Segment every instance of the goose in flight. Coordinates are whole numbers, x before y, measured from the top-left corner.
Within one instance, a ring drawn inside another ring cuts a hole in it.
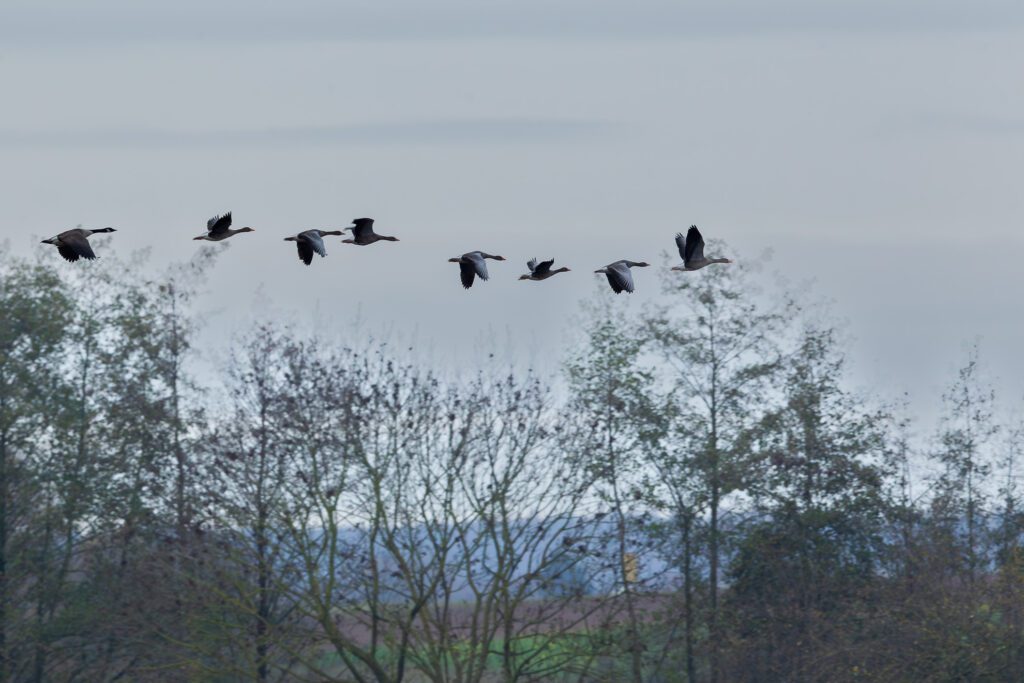
[[[530,272],[520,276],[519,280],[533,280],[538,281],[546,279],[558,273],[571,271],[568,267],[562,267],[552,270],[554,259],[538,262],[536,258],[533,258],[527,262],[527,266]]]
[[[346,231],[351,230],[353,235],[353,239],[347,239],[341,242],[363,246],[372,244],[378,241],[399,241],[397,237],[381,235],[374,232],[373,227],[374,220],[371,218],[357,218],[352,221],[354,225],[344,229]]]
[[[77,261],[81,258],[92,260],[97,258],[88,240],[90,236],[95,234],[116,232],[114,228],[107,227],[102,229],[91,230],[79,228],[68,230],[41,242],[56,246],[60,255],[69,262]]]
[[[704,240],[697,227],[694,225],[689,228],[685,238],[681,233],[677,233],[675,240],[678,249],[683,261],[682,265],[674,266],[670,270],[683,271],[695,271],[715,263],[733,263],[731,259],[721,258],[707,258],[704,254]]]
[[[595,271],[595,273],[601,273],[605,274],[613,291],[618,294],[624,291],[631,294],[634,290],[634,284],[631,271],[631,267],[646,267],[650,265],[645,262],[636,262],[628,260],[621,260],[615,262]]]
[[[343,234],[341,230],[335,231],[327,231],[312,229],[301,232],[296,235],[284,238],[284,241],[292,241],[296,242],[297,249],[299,258],[308,266],[312,262],[314,253],[318,254],[322,257],[326,257],[326,249],[322,237],[326,235],[332,235],[339,236]]]
[[[232,218],[232,214],[230,211],[222,215],[216,216],[209,219],[207,223],[207,230],[206,234],[195,237],[194,240],[218,241],[226,239],[236,234],[255,231],[250,227],[244,227],[237,229],[231,229]]]
[[[460,267],[460,273],[461,281],[465,289],[469,289],[473,284],[475,276],[479,276],[483,280],[488,280],[489,276],[486,264],[486,259],[491,259],[499,261],[507,260],[501,256],[488,254],[481,251],[472,251],[464,254],[460,257],[449,258],[449,262],[458,263]]]

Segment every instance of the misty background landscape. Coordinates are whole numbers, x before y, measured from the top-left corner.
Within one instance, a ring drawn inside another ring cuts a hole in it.
[[[9,0],[0,10],[0,185],[0,681],[678,682],[785,681],[1017,681],[1024,666],[1024,567],[1021,475],[1024,319],[1019,312],[1024,106],[1019,82],[1024,8],[1009,2],[687,2],[430,3],[186,1],[152,6],[115,0]],[[359,247],[326,237],[327,256],[305,267],[283,238],[309,228],[340,230],[362,215],[402,241]],[[673,236],[695,222],[727,264],[679,274]],[[77,226],[117,230],[91,239],[99,260],[67,264],[41,240]],[[506,256],[467,292],[449,258],[476,248]],[[622,257],[653,264],[635,271],[636,293],[615,296],[595,269]],[[216,245],[192,241],[210,217],[228,211],[255,231]],[[518,282],[532,256],[573,269],[547,282]]]

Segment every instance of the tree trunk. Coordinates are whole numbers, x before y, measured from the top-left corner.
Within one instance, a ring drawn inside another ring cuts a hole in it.
[[[258,512],[259,520],[257,526],[258,583],[257,616],[255,632],[257,664],[257,680],[262,683],[268,679],[268,624],[270,615],[269,576],[269,569],[267,560],[266,515],[265,507],[261,504]]]
[[[710,435],[709,450],[711,458],[711,464],[709,481],[710,487],[709,589],[710,593],[709,635],[710,641],[710,666],[709,679],[710,683],[718,683],[720,642],[718,604],[719,546],[719,510],[721,491],[720,456],[718,446],[718,391],[719,369],[715,341],[715,328],[713,318],[709,329],[712,360],[710,395]]]
[[[683,562],[684,596],[685,653],[687,677],[687,683],[695,683],[696,679],[694,653],[694,615],[692,601],[693,594],[692,585],[692,548],[691,544],[692,526],[692,517],[686,513],[683,522]]]
[[[710,671],[709,680],[713,683],[717,683],[719,666],[718,597],[719,544],[718,534],[719,488],[717,484],[718,473],[717,456],[714,461],[712,490],[710,504],[711,509],[709,547],[709,598],[710,602],[709,623],[710,653]]]
[[[7,646],[7,629],[9,584],[7,555],[8,545],[9,485],[9,471],[8,436],[6,430],[0,432],[0,683],[5,683],[8,679],[9,664]],[[6,405],[4,397],[0,395],[0,418],[4,417]],[[0,382],[0,393],[5,389],[4,385]]]

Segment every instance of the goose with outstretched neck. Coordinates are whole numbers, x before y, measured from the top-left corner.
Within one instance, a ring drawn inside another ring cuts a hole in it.
[[[621,260],[615,262],[595,271],[597,273],[605,274],[610,285],[613,291],[618,294],[624,291],[628,293],[634,292],[634,283],[631,270],[632,267],[646,267],[650,265],[645,262],[637,262],[629,260]]]
[[[551,277],[556,274],[564,272],[570,272],[569,268],[564,266],[557,269],[551,269],[554,263],[554,259],[538,262],[536,258],[533,258],[527,262],[527,266],[530,272],[520,276],[519,280],[529,280],[540,281]]]
[[[41,241],[44,243],[56,246],[60,255],[69,262],[74,262],[80,259],[93,260],[97,258],[88,240],[91,235],[102,233],[111,233],[117,231],[113,228],[106,227],[93,230],[78,228],[65,231],[51,238]]]
[[[466,253],[459,257],[450,258],[448,262],[458,263],[460,267],[460,277],[464,288],[468,289],[473,285],[474,281],[477,276],[482,280],[488,280],[489,276],[486,263],[486,259],[490,259],[498,261],[502,261],[506,260],[503,256],[493,255],[480,251],[473,251]]]
[[[689,229],[685,237],[681,233],[677,233],[675,240],[680,255],[683,259],[683,265],[672,266],[671,270],[680,271],[695,271],[715,263],[732,264],[732,260],[725,258],[709,258],[704,256],[704,240],[697,227],[693,225]]]
[[[207,233],[193,238],[194,240],[215,241],[221,241],[237,234],[255,231],[249,226],[236,229],[231,229],[232,219],[232,213],[229,211],[224,214],[212,217],[207,221]]]
[[[352,221],[354,225],[343,229],[346,231],[352,231],[353,238],[342,240],[343,243],[353,244],[363,246],[369,245],[379,241],[399,241],[397,237],[377,234],[373,229],[374,220],[370,218],[357,218]]]
[[[328,235],[339,236],[343,234],[341,230],[331,231],[327,231],[315,229],[311,229],[299,233],[293,236],[284,238],[284,241],[292,241],[296,242],[299,259],[308,266],[313,260],[314,253],[324,257],[327,255],[326,249],[322,237]]]

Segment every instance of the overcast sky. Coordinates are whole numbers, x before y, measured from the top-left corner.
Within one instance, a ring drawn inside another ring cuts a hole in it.
[[[1024,395],[1024,318],[1021,314],[1024,191],[1024,5],[1015,1],[948,2],[941,0],[614,2],[599,0],[280,2],[143,2],[6,0],[0,6],[0,243],[21,256],[40,248],[39,239],[78,224],[119,228],[102,250],[153,247],[153,268],[217,246],[192,242],[210,215],[228,210],[258,232],[234,238],[218,264],[202,306],[211,314],[210,338],[243,327],[266,304],[276,315],[326,331],[343,330],[358,316],[370,330],[387,329],[467,358],[493,333],[547,364],[562,356],[564,331],[580,300],[606,284],[590,271],[620,257],[660,262],[676,231],[697,222],[708,237],[724,237],[740,259],[774,251],[768,269],[813,286],[849,326],[855,380],[877,394],[892,396],[907,388],[922,407],[934,402],[973,341],[980,340],[987,369],[1008,401]],[[328,242],[329,257],[305,268],[282,238],[301,229],[340,227],[365,214],[403,241],[360,248]],[[491,265],[492,280],[464,293],[449,258],[474,248],[502,254],[511,261]],[[542,284],[515,280],[534,254],[575,270]],[[655,272],[638,272],[633,308],[658,292]]]

